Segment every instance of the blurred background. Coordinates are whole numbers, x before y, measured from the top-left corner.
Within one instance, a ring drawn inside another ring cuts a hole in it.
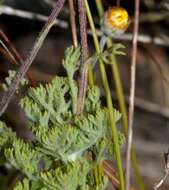
[[[138,43],[136,86],[135,112],[134,125],[134,142],[140,167],[147,189],[152,189],[153,185],[162,177],[164,170],[164,153],[168,151],[169,145],[169,61],[169,34],[169,0],[142,0],[140,10],[140,25]],[[22,56],[25,59],[37,36],[44,24],[47,17],[50,13],[55,0],[0,0],[0,28],[5,33]],[[65,74],[61,65],[61,61],[64,55],[65,48],[72,44],[71,31],[69,21],[69,9],[67,3],[59,17],[57,23],[52,29],[49,34],[30,69],[30,73],[35,85],[39,82],[43,83],[51,80],[53,76]],[[113,41],[123,43],[126,47],[126,56],[118,56],[117,58],[126,99],[126,105],[128,105],[128,98],[130,86],[130,68],[132,49],[133,15],[134,11],[134,0],[121,1],[121,6],[127,9],[131,18],[131,23],[125,34],[118,37]],[[26,119],[23,114],[18,105],[18,101],[19,97],[15,97],[11,103],[6,113],[4,114],[2,119],[20,135],[28,140],[32,137],[26,128]],[[2,46],[0,46],[0,75],[1,85],[4,81],[4,79],[8,74],[8,70],[17,70],[18,68]],[[8,176],[10,177],[5,179],[12,181],[16,179],[17,170],[11,174],[4,168],[0,166],[0,184],[11,183],[3,178]],[[99,21],[94,1],[89,1],[96,24],[99,30]],[[114,104],[118,109],[116,94],[115,94],[113,81],[110,73],[108,72],[111,86]],[[116,1],[109,0],[102,0],[106,11],[108,7],[116,5]],[[89,40],[90,56],[94,51],[92,36],[88,35]],[[169,189],[169,179],[167,179],[161,189]],[[102,89],[100,79],[97,78],[97,83]],[[123,154],[125,158],[125,147],[123,147]],[[98,72],[96,67],[94,71]],[[1,89],[0,96],[3,92]],[[109,65],[106,69],[109,70]],[[133,186],[135,184],[133,179]]]

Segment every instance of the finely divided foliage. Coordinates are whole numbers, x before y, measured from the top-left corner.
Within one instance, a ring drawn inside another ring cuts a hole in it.
[[[4,123],[0,122],[0,149],[12,166],[21,171],[25,176],[23,180],[16,185],[15,190],[88,190],[105,190],[108,181],[106,176],[100,176],[100,180],[96,182],[94,175],[94,168],[102,161],[112,155],[114,147],[113,146],[111,133],[109,131],[109,117],[107,109],[101,105],[99,89],[95,86],[87,89],[84,111],[82,115],[76,115],[78,88],[78,83],[73,79],[75,72],[79,69],[80,53],[80,48],[75,48],[71,47],[66,50],[65,57],[63,61],[63,65],[67,73],[67,77],[61,77],[57,76],[49,83],[44,86],[40,85],[37,87],[29,89],[27,96],[20,100],[20,104],[29,120],[28,126],[33,133],[35,138],[32,143],[27,143],[17,137]],[[114,110],[116,122],[120,119],[120,115],[118,111]],[[119,131],[119,142],[120,146],[124,141],[123,136]]]

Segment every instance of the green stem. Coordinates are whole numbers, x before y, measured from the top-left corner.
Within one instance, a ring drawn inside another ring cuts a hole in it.
[[[102,0],[95,0],[95,2],[99,16],[100,17],[102,17],[104,13],[103,5],[102,4]]]
[[[68,76],[70,88],[71,93],[72,105],[72,111],[74,115],[76,113],[77,103],[77,94],[75,90],[73,90],[77,87],[76,86],[74,83],[73,77],[69,76]]]
[[[128,126],[127,110],[126,109],[124,95],[121,81],[120,76],[118,65],[116,59],[116,58],[112,53],[110,57],[111,65],[111,69],[114,81],[116,93],[117,93],[117,97],[119,105],[120,112],[122,113],[122,121],[124,129],[125,136],[127,136]],[[113,47],[111,46],[113,45],[111,39],[108,38],[107,42],[107,46],[109,47]]]
[[[94,82],[92,69],[92,65],[90,63],[88,66],[88,80],[89,86],[92,86],[90,87],[94,86]]]
[[[120,189],[123,190],[124,190],[124,178],[122,165],[122,161],[121,157],[120,148],[118,142],[118,135],[115,123],[114,113],[114,109],[112,105],[111,93],[110,90],[106,73],[103,61],[100,57],[99,62],[99,67],[101,75],[102,81],[106,96],[107,104],[109,112],[110,123],[111,127],[113,140],[114,144],[116,158],[117,162],[118,172],[120,184]],[[90,27],[92,31],[95,47],[97,54],[101,54],[99,42],[97,36],[95,27],[94,23],[89,6],[87,0],[85,0],[85,3],[87,15],[89,21]]]
[[[127,113],[124,96],[121,79],[120,76],[118,65],[116,59],[117,58],[113,55],[111,55],[110,58],[111,64],[111,68],[113,76],[115,87],[115,88],[117,95],[119,106],[120,111],[122,114],[122,121],[125,135],[127,138],[128,130],[128,120]],[[135,147],[132,147],[131,156],[132,164],[135,174],[136,180],[139,186],[140,190],[144,190],[145,189],[143,180],[141,176],[137,160],[136,156],[136,152],[134,148]],[[103,16],[104,12],[103,6],[101,0],[95,0],[96,5],[100,19]],[[107,46],[110,47],[113,45],[112,42],[112,41],[109,37],[107,41]]]

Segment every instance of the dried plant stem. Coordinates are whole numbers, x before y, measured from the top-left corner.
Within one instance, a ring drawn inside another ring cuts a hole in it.
[[[15,16],[26,19],[35,20],[45,22],[48,20],[48,17],[44,15],[40,14],[27,11],[21,10],[16,9],[5,5],[1,5],[0,8],[0,15],[3,14],[13,16]],[[69,27],[68,22],[64,21],[65,20],[55,19],[54,24],[55,25],[60,27],[64,29],[67,29]]]
[[[114,188],[117,189],[118,189],[120,184],[118,179],[116,177],[115,173],[116,173],[114,169],[115,168],[111,168],[113,167],[111,166],[105,161],[103,162],[104,170],[105,175],[106,174]],[[132,188],[131,186],[130,190],[134,190],[133,186]]]
[[[116,6],[120,6],[120,0],[116,0]]]
[[[83,111],[85,99],[86,91],[87,87],[88,75],[88,64],[85,64],[85,62],[88,56],[88,51],[87,34],[87,27],[86,12],[84,2],[84,0],[78,0],[79,17],[80,27],[81,46],[81,60],[80,77],[79,92],[77,108],[77,114],[81,114]]]
[[[49,31],[53,25],[56,17],[57,17],[61,10],[64,4],[65,0],[58,0],[54,9],[49,17],[47,22],[40,33],[39,36],[36,41],[34,46],[33,47],[24,63],[25,64],[22,64],[17,73],[15,78],[10,86],[8,91],[4,94],[0,103],[0,116],[4,113],[17,88],[20,82],[28,70],[37,54],[43,43]]]
[[[74,5],[74,0],[68,0],[69,4],[70,15],[70,19],[72,34],[74,48],[75,47],[79,46],[78,45],[77,32],[76,23],[75,14],[76,16]]]
[[[157,68],[159,72],[161,78],[168,86],[169,84],[169,78],[166,72],[166,70],[168,71],[164,65],[162,64],[161,63],[161,62],[157,56],[157,55],[153,53],[155,52],[146,47],[144,47],[145,50],[147,54],[147,58],[148,56],[151,60],[154,65],[155,63],[155,65]]]
[[[53,7],[54,7],[56,3],[55,0],[44,0],[44,1]]]
[[[1,39],[2,37],[7,44],[8,44],[11,49],[13,53],[16,57],[20,63],[21,65],[23,63],[23,59],[22,58],[18,52],[15,47],[10,41],[4,32],[0,29],[0,33]]]
[[[11,62],[17,65],[21,65],[25,62],[24,61],[19,53],[15,47],[11,42],[4,32],[0,29],[0,35],[10,48],[11,50],[11,52],[8,48],[0,39],[0,42],[4,48],[7,52],[9,56],[10,56],[13,61]],[[27,71],[27,76],[31,84],[31,85],[35,85],[35,81],[33,80],[32,75],[28,72]]]
[[[0,45],[0,53],[9,61],[13,64],[15,65],[16,64],[16,60],[13,59],[13,57],[11,57],[7,51],[2,47]],[[0,43],[1,43],[1,42],[0,41]]]
[[[132,141],[133,133],[133,129],[134,111],[134,106],[135,88],[135,84],[136,70],[136,66],[137,48],[137,42],[139,27],[139,16],[140,0],[136,0],[135,3],[135,10],[134,19],[133,44],[132,58],[131,65],[131,73],[130,90],[129,108],[129,119],[128,130],[127,147],[126,165],[126,190],[129,190],[130,186],[130,173],[131,167],[130,169],[131,162],[130,164],[131,157]]]
[[[161,178],[160,180],[156,185],[155,183],[154,190],[155,190],[159,189],[162,185],[168,176],[169,174],[169,170],[166,170],[163,177],[162,176],[162,180]]]
[[[169,149],[168,152],[164,153],[165,166],[164,171],[163,177],[161,178],[159,182],[154,185],[154,190],[156,190],[160,188],[165,181],[169,174]]]
[[[15,58],[12,53],[9,49],[0,38],[0,44],[2,47],[6,52],[12,61],[12,63],[15,63],[13,64],[18,65],[18,62]]]
[[[2,5],[0,7],[0,15],[3,14],[20,17],[22,18],[35,20],[42,21],[47,21],[48,17],[41,14],[34,13],[26,11],[20,10],[15,9],[8,6]],[[138,42],[142,43],[158,45],[163,46],[169,47],[168,38],[167,41],[160,37],[154,37],[147,35],[143,34],[139,34],[138,38]],[[113,39],[121,40],[126,41],[131,41],[132,39],[132,34],[128,33],[129,34],[125,33],[125,34],[118,36],[114,36]],[[56,19],[54,25],[57,26],[58,26],[64,29],[68,29],[69,25],[68,26],[68,22],[58,19]],[[99,30],[97,30],[97,34],[98,36],[102,36],[102,32]],[[91,31],[89,30],[88,29],[88,34],[91,35]],[[99,5],[99,9],[102,9],[100,5],[101,4],[97,4]],[[96,0],[97,2],[101,2],[101,0]],[[164,37],[167,38],[167,36]]]
[[[146,112],[150,112],[150,113],[158,115],[167,119],[169,119],[169,109],[161,106],[153,102],[148,101],[138,97],[135,97],[135,103],[134,101],[135,107],[136,107],[140,109],[141,109]],[[126,104],[130,103],[129,102],[129,96],[127,95],[125,95],[125,98],[124,96]],[[116,100],[118,99],[117,95],[115,95],[117,94],[112,92],[112,97]],[[104,92],[103,93],[104,95]]]
[[[114,113],[112,103],[111,94],[110,90],[106,73],[103,61],[102,59],[99,59],[99,67],[101,75],[102,81],[106,96],[107,104],[109,112],[110,123],[111,125],[112,134],[114,145],[116,158],[118,170],[118,174],[120,183],[120,189],[123,190],[124,190],[124,178],[122,164],[120,149],[118,142],[118,136],[116,127],[114,117]],[[100,49],[99,41],[98,40],[96,31],[94,23],[89,6],[87,0],[85,0],[86,10],[90,26],[90,27],[92,31],[95,47],[97,53],[100,54],[101,50]]]

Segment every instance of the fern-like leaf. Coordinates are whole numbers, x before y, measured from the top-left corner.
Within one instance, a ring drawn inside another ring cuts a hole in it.
[[[11,143],[9,142],[13,140],[14,137],[15,139],[15,133],[13,133],[11,129],[7,127],[5,123],[0,121],[0,151],[2,147],[3,148],[6,144]]]
[[[50,190],[44,186],[43,185],[42,183],[28,180],[27,178],[24,178],[21,182],[17,183],[17,184],[14,189],[15,190]]]
[[[26,174],[27,176],[28,177],[33,180],[38,176],[38,165],[42,156],[42,155],[33,149],[31,148],[29,144],[23,142],[23,140],[17,139],[15,140],[14,140],[11,148],[7,148],[5,151],[5,155],[6,157],[14,167],[20,170]]]
[[[86,177],[88,173],[90,168],[88,163],[86,162],[81,162],[83,163],[77,162],[71,162],[73,163],[68,163],[66,166],[60,167],[54,170],[51,170],[47,172],[42,172],[41,174],[41,178],[44,184],[52,190],[76,190],[81,186],[86,186]]]
[[[21,100],[21,106],[24,110],[27,116],[30,120],[32,122],[35,124],[40,125],[45,127],[49,127],[50,125],[61,124],[67,123],[70,119],[72,115],[70,105],[71,107],[71,103],[70,101],[66,101],[65,97],[67,93],[69,93],[70,88],[69,87],[67,78],[61,77],[55,77],[55,79],[49,84],[47,84],[44,88],[41,84],[40,86],[35,88],[31,88],[28,92],[28,96],[27,96]]]

